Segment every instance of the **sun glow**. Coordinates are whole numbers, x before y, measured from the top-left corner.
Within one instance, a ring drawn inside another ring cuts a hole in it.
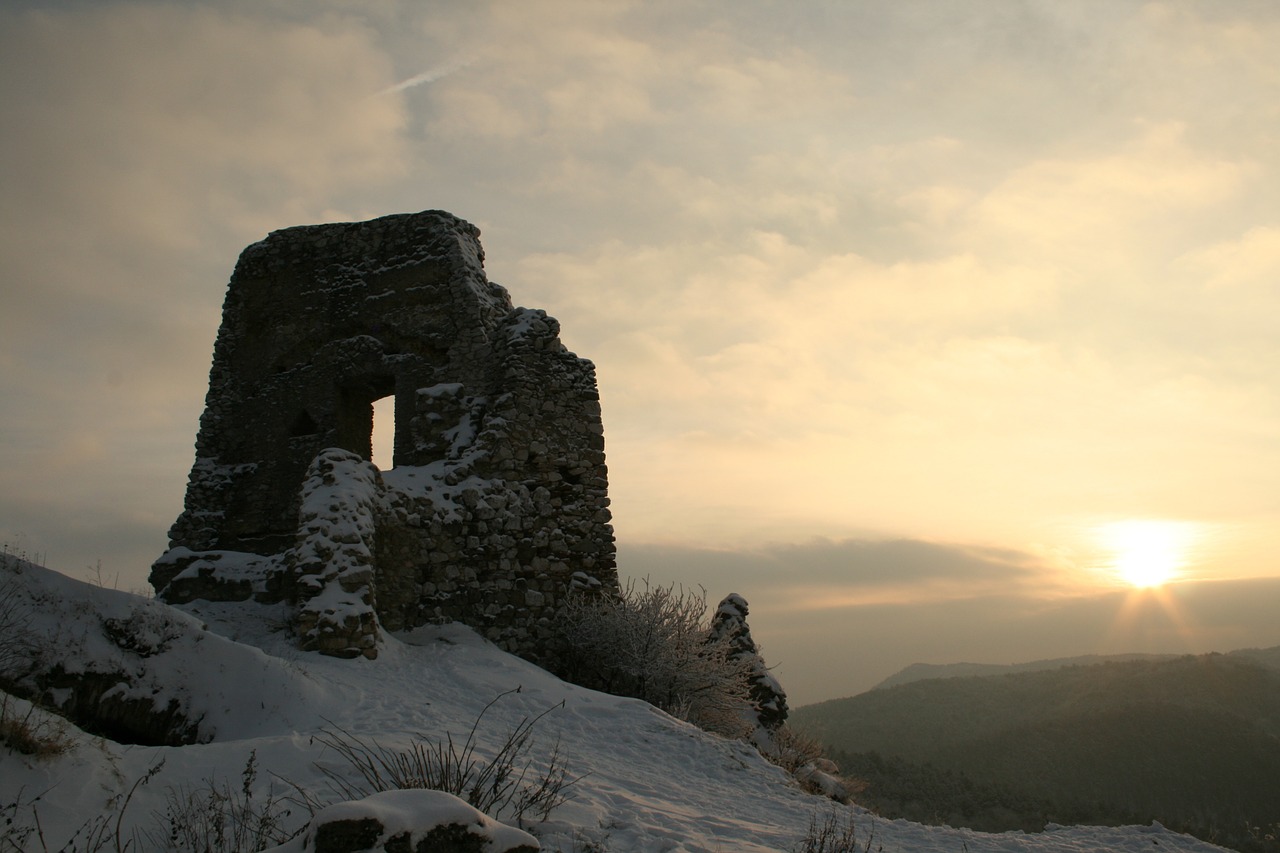
[[[1116,578],[1135,588],[1158,587],[1178,577],[1187,560],[1188,548],[1193,538],[1193,525],[1179,522],[1148,520],[1128,520],[1105,525],[1099,529],[1099,538],[1111,554],[1109,568]]]

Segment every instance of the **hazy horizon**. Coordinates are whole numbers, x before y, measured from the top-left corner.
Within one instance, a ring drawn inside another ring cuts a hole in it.
[[[181,508],[226,284],[239,251],[275,228],[437,208],[479,225],[490,278],[560,320],[564,344],[597,365],[621,574],[747,597],[753,632],[796,704],[855,694],[914,661],[1006,663],[1093,653],[1218,651],[1279,645],[1280,539],[1280,213],[1275,144],[1280,135],[1280,7],[1262,2],[978,0],[972,3],[570,2],[435,4],[325,0],[14,0],[0,9],[0,437],[0,539],[77,578],[96,568],[123,588],[141,588]]]

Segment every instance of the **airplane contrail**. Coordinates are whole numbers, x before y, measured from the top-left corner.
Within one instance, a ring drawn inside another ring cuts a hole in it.
[[[473,60],[470,58],[434,67],[386,88],[378,92],[379,96],[396,93],[416,86],[436,81],[470,64]]]

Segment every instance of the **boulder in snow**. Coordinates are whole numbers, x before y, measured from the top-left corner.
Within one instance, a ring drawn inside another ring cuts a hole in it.
[[[538,840],[521,830],[499,823],[455,796],[441,791],[415,789],[381,792],[360,800],[336,804],[319,811],[299,838],[275,849],[273,853],[359,853],[363,851],[384,851],[388,853],[535,853],[541,849]]]

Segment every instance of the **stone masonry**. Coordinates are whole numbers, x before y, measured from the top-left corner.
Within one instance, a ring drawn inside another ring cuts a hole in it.
[[[600,410],[593,365],[560,344],[558,323],[542,311],[514,307],[506,290],[486,279],[478,229],[446,212],[430,211],[367,221],[283,229],[244,249],[229,284],[183,512],[170,531],[170,549],[153,565],[151,581],[161,599],[177,604],[198,599],[289,603],[300,646],[339,656],[376,656],[381,628],[396,630],[447,620],[462,621],[509,650],[541,663],[555,661],[556,619],[568,591],[576,586],[611,589],[617,586]],[[395,396],[394,468],[381,472],[371,464],[372,402]]]

